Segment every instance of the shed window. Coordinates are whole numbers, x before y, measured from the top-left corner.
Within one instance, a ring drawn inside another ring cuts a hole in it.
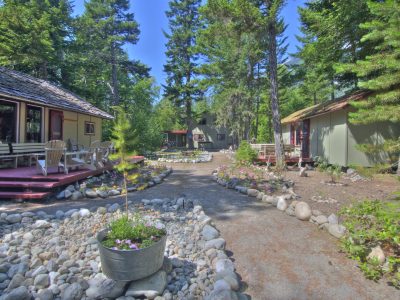
[[[4,101],[0,101],[0,143],[9,143],[16,142],[17,114],[17,104],[12,102]]]
[[[26,114],[26,142],[39,143],[41,142],[42,124],[42,109],[38,107],[30,106],[28,104]]]
[[[217,140],[220,141],[225,141],[225,137],[226,139],[225,134],[217,134]]]
[[[206,118],[202,118],[199,123],[199,125],[207,125],[207,119]]]
[[[93,122],[85,122],[84,130],[84,134],[87,135],[95,135],[95,123]]]

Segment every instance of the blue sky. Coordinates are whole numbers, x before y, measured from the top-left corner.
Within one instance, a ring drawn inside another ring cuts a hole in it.
[[[140,60],[151,68],[151,75],[156,78],[157,84],[163,84],[166,76],[163,72],[163,65],[166,61],[165,54],[165,48],[166,40],[163,34],[163,30],[168,31],[168,22],[164,12],[168,9],[168,0],[139,0],[131,1],[131,11],[134,12],[136,21],[140,24],[141,33],[139,42],[135,45],[127,47],[130,58]],[[288,52],[292,53],[296,51],[296,45],[298,45],[295,35],[299,35],[299,22],[297,10],[297,5],[302,5],[306,0],[288,0],[282,14],[288,27],[286,31],[289,45]],[[84,0],[74,0],[74,14],[81,14],[84,9]]]

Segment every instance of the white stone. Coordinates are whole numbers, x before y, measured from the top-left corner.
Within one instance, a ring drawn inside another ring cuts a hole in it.
[[[307,221],[309,220],[312,214],[312,212],[310,206],[305,202],[298,202],[295,208],[295,213],[296,217],[300,220]]]
[[[81,208],[79,212],[80,216],[83,217],[87,217],[91,215],[89,214],[91,214],[89,210],[85,208]]]
[[[376,259],[381,265],[385,262],[385,258],[386,258],[384,253],[380,246],[377,246],[373,248],[372,247],[371,251],[367,257],[368,260],[371,260]]]
[[[288,205],[286,201],[283,197],[278,197],[277,205],[277,209],[281,211],[285,211],[288,207]]]
[[[51,225],[48,221],[44,220],[37,220],[33,225],[34,228],[47,228],[51,227]]]

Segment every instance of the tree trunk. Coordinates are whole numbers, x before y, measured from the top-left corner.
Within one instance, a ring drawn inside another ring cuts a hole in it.
[[[272,121],[273,125],[275,146],[276,166],[279,167],[283,167],[285,162],[284,161],[284,157],[283,140],[281,130],[281,122],[279,106],[278,91],[277,61],[276,29],[276,25],[275,16],[269,16],[270,20],[268,25],[269,45],[269,63],[270,71],[269,69],[270,87],[271,106],[272,116]]]
[[[190,96],[188,95],[186,98],[185,102],[186,116],[186,125],[188,132],[187,138],[186,141],[186,147],[189,149],[193,149],[194,147],[193,136],[192,131],[193,127],[192,116],[192,105]]]
[[[261,97],[257,96],[256,109],[256,114],[255,131],[255,139],[258,140],[258,136],[259,120],[259,112],[260,102],[260,98]]]
[[[118,87],[117,68],[117,62],[115,49],[115,45],[113,43],[111,46],[111,55],[112,75],[112,91],[113,105],[119,105],[119,92]]]
[[[397,169],[397,173],[396,173],[399,177],[400,175],[400,155],[399,153],[398,165]]]
[[[313,94],[313,100],[315,106],[317,103],[317,94],[315,91]]]

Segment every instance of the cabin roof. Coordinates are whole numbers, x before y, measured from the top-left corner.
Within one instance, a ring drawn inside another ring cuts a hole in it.
[[[282,119],[281,123],[286,124],[296,122],[314,117],[320,115],[336,111],[343,109],[347,107],[351,101],[355,101],[360,100],[371,94],[371,91],[361,90],[334,100],[322,103],[297,111]]]
[[[21,72],[19,72],[0,67],[0,96],[13,98],[21,100],[71,111],[73,111],[100,117],[106,119],[114,119],[109,113],[105,112],[86,101],[77,95],[48,81],[36,78]]]

